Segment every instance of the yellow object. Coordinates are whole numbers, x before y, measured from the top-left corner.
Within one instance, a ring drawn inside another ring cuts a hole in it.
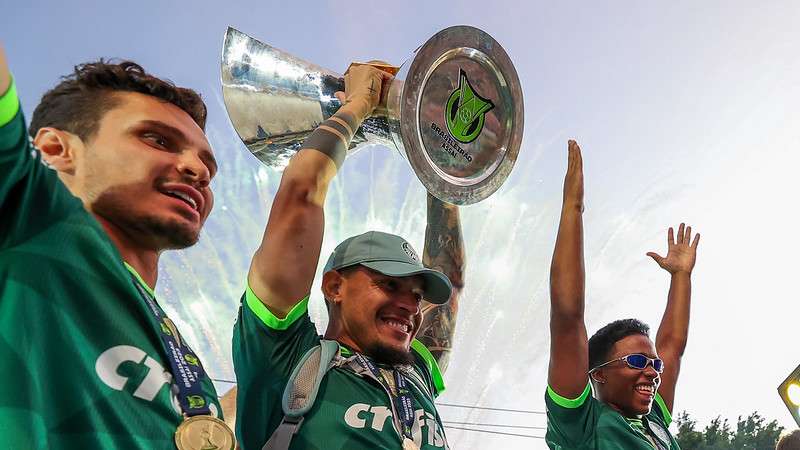
[[[791,383],[787,388],[787,396],[790,402],[796,406],[800,406],[800,384],[796,383]]]

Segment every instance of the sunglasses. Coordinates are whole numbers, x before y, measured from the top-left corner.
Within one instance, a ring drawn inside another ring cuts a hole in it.
[[[642,354],[630,354],[604,363],[590,370],[589,374],[605,366],[617,361],[624,361],[628,367],[639,370],[644,370],[649,365],[651,365],[657,373],[662,373],[664,369],[664,365],[663,360],[656,358],[650,358]]]

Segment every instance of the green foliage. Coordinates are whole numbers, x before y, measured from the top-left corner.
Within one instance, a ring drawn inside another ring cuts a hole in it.
[[[676,421],[678,432],[676,438],[682,450],[774,450],[777,441],[783,429],[775,420],[768,422],[755,411],[746,418],[739,417],[736,424],[736,430],[732,429],[727,419],[723,419],[719,416],[711,421],[702,432],[696,430],[697,423],[685,411],[677,416]]]

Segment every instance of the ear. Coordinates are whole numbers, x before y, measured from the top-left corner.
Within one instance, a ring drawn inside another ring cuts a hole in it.
[[[34,146],[41,151],[42,157],[49,166],[62,173],[70,175],[74,175],[76,166],[75,157],[76,146],[83,145],[82,141],[77,136],[65,131],[50,127],[43,127],[38,130],[34,139]]]
[[[324,297],[331,302],[331,306],[338,305],[340,301],[340,292],[344,278],[341,274],[334,270],[332,270],[325,273],[322,280],[322,289]]]

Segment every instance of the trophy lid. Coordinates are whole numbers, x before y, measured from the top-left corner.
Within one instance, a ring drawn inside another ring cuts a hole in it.
[[[479,29],[468,26],[455,26],[440,31],[420,47],[408,69],[400,100],[399,134],[407,157],[416,174],[428,191],[442,200],[454,204],[470,204],[485,199],[499,188],[511,172],[520,148],[523,131],[523,98],[519,79],[510,59],[504,50],[490,35]]]

